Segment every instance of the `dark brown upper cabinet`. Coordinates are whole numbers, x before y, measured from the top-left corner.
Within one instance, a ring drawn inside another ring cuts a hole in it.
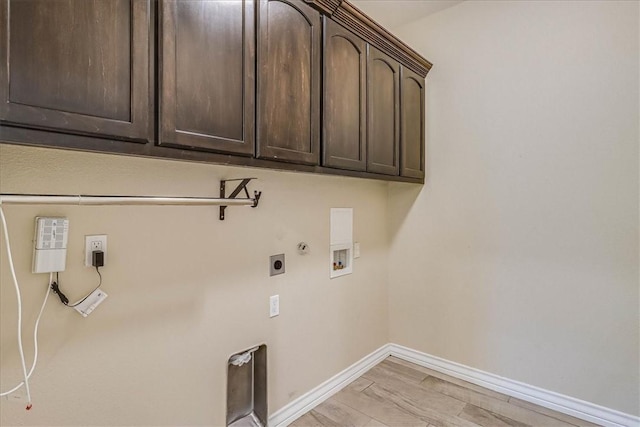
[[[260,0],[258,15],[258,76],[257,147],[258,157],[314,165],[319,164],[320,120],[320,79],[321,21],[319,12],[300,0]]]
[[[400,90],[401,106],[400,110],[401,118],[401,140],[400,144],[401,162],[401,176],[423,179],[425,175],[425,98],[424,94],[425,88],[425,79],[421,77],[416,73],[403,66],[401,68],[401,77]]]
[[[183,160],[417,183],[425,182],[425,77],[433,65],[346,0],[0,0],[0,142]]]
[[[151,120],[153,112],[150,95],[149,74],[149,61],[151,21],[149,0],[73,0],[61,1],[39,0],[0,0],[0,55],[2,62],[0,69],[0,120],[3,124],[104,138],[143,141],[150,139],[152,132]]]
[[[366,69],[367,65],[366,44],[363,40],[329,19],[324,18],[324,50],[323,121],[323,166],[362,171],[366,170]]]
[[[255,94],[255,17],[254,0],[228,1],[161,0],[160,5],[159,67],[160,95],[160,127],[159,144],[252,156],[254,152]]]
[[[367,71],[368,75],[367,124],[368,149],[367,156],[367,171],[377,173],[389,175],[399,175],[399,141],[400,133],[399,110],[399,97],[400,67],[399,63],[374,47],[369,46],[368,63]]]

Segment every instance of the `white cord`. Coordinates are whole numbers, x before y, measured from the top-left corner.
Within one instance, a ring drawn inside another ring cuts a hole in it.
[[[30,378],[35,369],[37,364],[38,354],[38,333],[39,323],[48,299],[50,292],[50,287],[53,280],[53,273],[50,272],[49,283],[46,289],[46,294],[36,321],[34,329],[34,357],[32,365],[27,377]],[[24,381],[23,381],[9,391],[0,393],[0,397],[8,395],[16,391],[24,385]]]
[[[25,389],[27,394],[27,410],[31,408],[31,398],[26,367],[22,342],[22,304],[20,291],[14,267],[12,258],[7,225],[5,216],[1,206],[0,207],[0,215],[5,235],[5,241],[10,269],[15,287],[18,307],[18,319],[17,332],[18,346],[21,359]]]

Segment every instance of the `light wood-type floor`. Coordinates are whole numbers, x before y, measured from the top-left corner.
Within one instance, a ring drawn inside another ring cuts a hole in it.
[[[355,426],[378,427],[412,426],[431,427],[449,426],[464,427],[483,426],[487,427],[526,426],[547,427],[596,426],[590,423],[502,394],[481,387],[393,357],[389,357],[332,397],[298,419],[291,425],[295,427],[328,426]]]

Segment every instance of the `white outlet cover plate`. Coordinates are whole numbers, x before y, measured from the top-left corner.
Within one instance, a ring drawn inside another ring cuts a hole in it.
[[[92,267],[92,246],[94,242],[99,242],[101,249],[104,253],[104,265],[108,264],[107,263],[107,235],[85,235],[85,267]]]
[[[275,295],[270,297],[270,317],[274,317],[279,315],[279,295]]]

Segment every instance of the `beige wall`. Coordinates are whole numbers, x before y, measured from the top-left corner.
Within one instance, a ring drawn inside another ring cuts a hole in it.
[[[390,272],[390,341],[503,376],[638,415],[639,403],[638,158],[639,79],[638,2],[586,2],[468,1],[398,29],[398,35],[435,64],[427,83],[428,181],[423,188],[394,184],[389,187],[391,235]]]
[[[215,196],[219,179],[256,176],[264,196],[258,209],[230,208],[226,222],[217,221],[217,208],[157,207],[5,207],[25,304],[25,341],[28,363],[33,352],[29,336],[48,276],[30,274],[34,216],[65,215],[72,221],[67,269],[61,277],[63,288],[73,300],[93,286],[96,274],[82,266],[83,235],[102,233],[109,235],[108,265],[103,269],[108,300],[86,319],[51,299],[41,324],[41,359],[32,381],[34,409],[27,414],[21,404],[0,400],[0,425],[219,425],[224,423],[225,363],[231,353],[265,341],[269,347],[271,413],[388,341],[395,342],[497,374],[638,415],[639,316],[638,311],[638,4],[634,2],[466,2],[398,30],[401,37],[436,64],[428,79],[428,180],[425,187],[350,179],[0,145],[0,192],[188,195]],[[352,276],[328,280],[329,207],[355,207],[354,235],[363,247]],[[20,380],[15,342],[15,299],[2,246],[0,300],[1,390]],[[287,254],[287,274],[268,278],[266,257],[282,252]],[[281,295],[281,316],[268,319],[268,296]],[[311,245],[311,254],[300,257],[294,247],[303,240]]]
[[[35,215],[65,215],[71,220],[67,270],[60,275],[63,289],[73,301],[94,286],[96,273],[82,265],[84,234],[108,234],[108,264],[103,268],[104,288],[110,297],[86,319],[51,298],[41,324],[40,361],[31,382],[34,407],[28,414],[22,404],[0,400],[0,425],[223,425],[225,421],[226,361],[231,354],[263,342],[268,345],[270,413],[278,409],[387,342],[387,184],[374,181],[298,174],[0,145],[0,191],[7,192],[216,196],[220,178],[259,177],[253,188],[264,191],[259,208],[229,208],[226,221],[219,221],[217,207],[37,207],[5,206],[17,271],[23,293],[25,317],[25,347],[29,365],[32,357],[31,331],[49,276],[30,274],[34,220]],[[362,245],[362,257],[355,261],[354,274],[329,280],[329,208],[354,207],[354,236]],[[15,297],[3,245],[1,263],[0,309],[1,387],[5,391],[21,379],[15,341]],[[268,255],[286,253],[286,274],[268,278]],[[268,298],[280,294],[281,316],[268,319]],[[295,245],[302,240],[310,244],[310,255],[298,256]]]

